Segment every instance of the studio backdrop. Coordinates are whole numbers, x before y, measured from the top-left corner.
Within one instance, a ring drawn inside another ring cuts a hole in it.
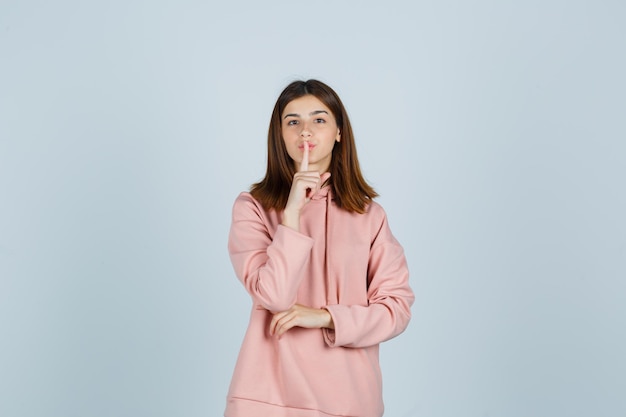
[[[272,107],[280,91],[292,80],[316,78],[332,86],[343,99],[354,127],[361,169],[379,194],[392,230],[405,249],[416,299],[407,332],[381,346],[386,417],[577,417],[626,415],[626,347],[626,81],[626,4],[622,1],[323,1],[319,2],[193,1],[3,1],[0,5],[0,415],[8,417],[202,417],[222,415],[228,386],[252,303],[233,271],[226,248],[233,200],[265,173],[267,130]]]

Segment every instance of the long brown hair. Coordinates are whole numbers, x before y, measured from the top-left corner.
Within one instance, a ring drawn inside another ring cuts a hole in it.
[[[294,163],[288,154],[282,135],[281,122],[281,116],[286,106],[295,99],[308,95],[314,96],[330,109],[335,119],[341,135],[341,140],[334,145],[329,171],[331,175],[329,182],[334,195],[334,201],[340,207],[350,212],[364,213],[369,202],[378,195],[362,176],[357,156],[354,138],[348,115],[339,97],[333,89],[320,81],[312,79],[305,81],[295,81],[289,84],[282,92],[278,98],[272,113],[268,134],[268,149],[267,170],[263,180],[252,185],[251,194],[256,199],[267,209],[283,210],[287,202],[293,178],[296,172]]]

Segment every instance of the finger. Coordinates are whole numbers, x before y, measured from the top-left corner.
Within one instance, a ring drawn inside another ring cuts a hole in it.
[[[286,312],[281,312],[273,315],[269,328],[269,331],[270,335],[274,335],[276,332],[276,328],[281,318],[282,318],[288,313]]]
[[[315,172],[297,172],[294,177],[294,189],[298,189],[299,191],[304,193],[303,196],[306,200],[307,199],[316,193],[320,186],[320,177],[319,173]]]
[[[319,181],[321,177],[319,173],[313,171],[309,171],[307,172],[297,172],[294,176],[294,180],[299,181]]]
[[[276,334],[279,338],[285,333],[289,330],[297,325],[297,316],[293,315],[295,316],[288,317],[290,316],[284,318],[277,327],[275,332]]]
[[[276,315],[274,315],[270,323],[269,328],[269,332],[270,336],[273,336],[274,332],[274,328],[277,320],[276,317]]]
[[[319,178],[315,178],[315,182],[314,187],[312,187],[308,188],[307,197],[310,198],[312,197],[320,191],[325,182],[332,175],[328,172],[322,174]]]
[[[308,171],[309,159],[309,144],[306,140],[303,144],[304,147],[303,152],[303,156],[302,161],[300,167],[300,172],[304,172]]]

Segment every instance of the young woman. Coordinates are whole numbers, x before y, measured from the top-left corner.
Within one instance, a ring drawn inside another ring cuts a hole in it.
[[[365,181],[360,171],[352,130],[346,111],[336,92],[319,80],[294,81],[281,93],[272,113],[268,137],[268,158],[265,178],[237,198],[234,204],[228,248],[236,274],[252,297],[251,317],[234,372],[227,400],[225,417],[327,417],[332,416],[379,417],[383,414],[382,383],[379,362],[379,344],[403,332],[410,319],[414,296],[408,281],[408,270],[403,250],[390,231],[384,210],[373,199],[378,195]]]

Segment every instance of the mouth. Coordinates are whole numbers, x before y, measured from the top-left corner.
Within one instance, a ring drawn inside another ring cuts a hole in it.
[[[308,148],[309,146],[309,151],[313,150],[315,147],[315,145],[310,143],[309,142]],[[304,144],[300,144],[298,147],[299,150],[303,151],[304,149]]]

